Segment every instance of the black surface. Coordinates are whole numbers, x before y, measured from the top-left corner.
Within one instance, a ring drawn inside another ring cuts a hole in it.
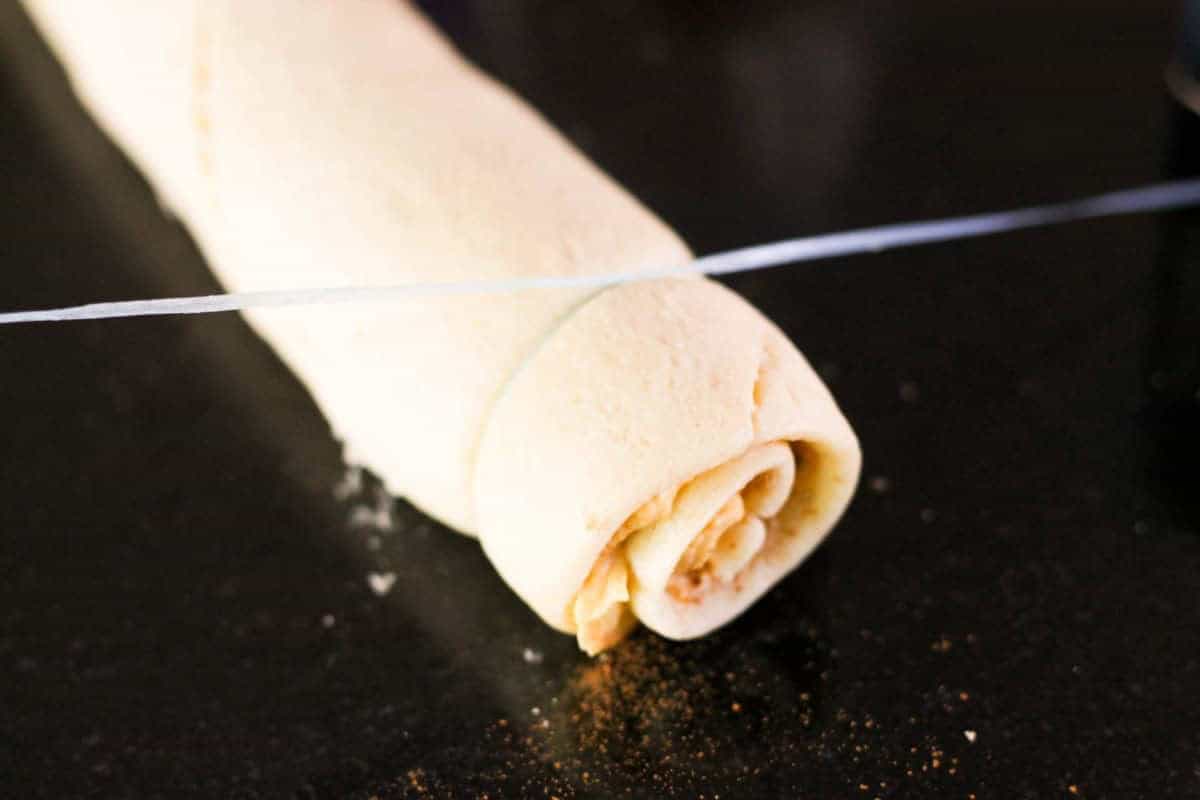
[[[814,557],[735,625],[698,643],[669,644],[643,632],[598,665],[536,620],[495,576],[479,549],[398,502],[390,533],[349,521],[374,496],[333,497],[343,471],[338,446],[297,382],[234,315],[2,328],[0,333],[0,795],[14,797],[603,797],[1200,797],[1200,483],[1197,479],[1200,225],[1195,214],[1091,222],[964,243],[759,273],[730,282],[782,325],[827,378],[865,446],[865,485],[838,531]],[[1193,171],[1196,121],[1169,107],[1161,77],[1175,40],[1170,6],[1143,2],[895,3],[479,3],[438,13],[467,53],[537,103],[569,135],[704,251],[808,232],[1055,200]],[[160,212],[143,183],[85,117],[11,0],[0,4],[1,305],[6,309],[206,291],[216,288],[183,232]],[[365,575],[391,569],[400,576],[390,595],[375,597]]]

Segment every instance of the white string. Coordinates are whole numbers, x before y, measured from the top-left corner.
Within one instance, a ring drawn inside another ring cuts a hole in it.
[[[668,269],[586,275],[530,277],[451,282],[428,282],[383,286],[318,288],[295,290],[273,290],[186,297],[95,303],[52,309],[0,313],[0,324],[79,320],[177,314],[199,314],[267,307],[349,303],[386,302],[419,296],[499,294],[535,289],[598,288],[623,283],[698,274],[722,275],[820,259],[971,238],[1048,225],[1109,216],[1171,210],[1200,205],[1200,179],[1191,179],[1102,194],[1057,204],[1028,207],[1015,210],[884,226],[778,241],[704,256],[685,266]]]

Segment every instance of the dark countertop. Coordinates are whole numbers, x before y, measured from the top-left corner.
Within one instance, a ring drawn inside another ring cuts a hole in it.
[[[728,281],[778,322],[824,374],[864,444],[865,482],[847,517],[820,551],[737,623],[697,643],[668,644],[644,632],[598,663],[537,621],[495,575],[478,548],[400,503],[376,516],[372,485],[339,500],[340,449],[299,384],[235,315],[13,327],[0,337],[0,797],[778,797],[1125,798],[1200,797],[1200,356],[1200,221],[1192,212],[1090,222],[962,243],[762,272]],[[955,3],[681,2],[566,4],[475,1],[439,16],[470,56],[531,99],[598,161],[670,221],[700,252],[803,233],[1057,200],[1193,171],[1195,122],[1170,106],[1161,81],[1175,22],[1170,3],[1018,1],[999,10]],[[0,248],[3,310],[215,290],[185,233],[161,213],[142,181],[81,112],[12,0],[0,2]],[[394,571],[399,581],[381,598],[368,587],[368,573]]]

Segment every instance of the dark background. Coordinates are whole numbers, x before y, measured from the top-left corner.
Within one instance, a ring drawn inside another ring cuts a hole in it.
[[[864,484],[843,523],[822,549],[736,624],[699,642],[673,645],[643,632],[598,663],[537,621],[496,576],[474,542],[455,536],[402,503],[380,506],[371,482],[340,500],[341,452],[301,387],[235,315],[7,327],[0,339],[0,797],[786,797],[1121,798],[1200,797],[1200,515],[1198,511],[1200,232],[1195,213],[1095,221],[956,244],[760,272],[728,281],[780,324],[825,376],[864,444]],[[1071,198],[1192,171],[1195,120],[1169,103],[1162,77],[1174,43],[1175,10],[1169,2],[721,2],[477,2],[428,4],[469,56],[521,92],[702,252],[793,235]],[[161,213],[141,179],[86,118],[13,0],[0,1],[0,309],[216,290],[183,230]],[[371,592],[366,575],[391,570],[399,579],[386,597]]]

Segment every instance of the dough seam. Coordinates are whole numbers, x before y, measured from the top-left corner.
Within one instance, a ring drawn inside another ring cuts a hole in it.
[[[479,452],[492,418],[494,411],[506,394],[509,388],[560,328],[595,299],[612,289],[614,285],[608,285],[591,291],[568,308],[545,329],[513,368],[500,386],[488,401],[469,451],[468,464],[469,483],[467,487],[467,499],[470,504],[469,517],[477,529],[476,512],[476,495],[477,469]]]
[[[764,397],[764,383],[770,359],[770,352],[764,341],[760,346],[760,353],[751,392],[751,421],[752,439],[757,440],[760,429],[759,417]]]

